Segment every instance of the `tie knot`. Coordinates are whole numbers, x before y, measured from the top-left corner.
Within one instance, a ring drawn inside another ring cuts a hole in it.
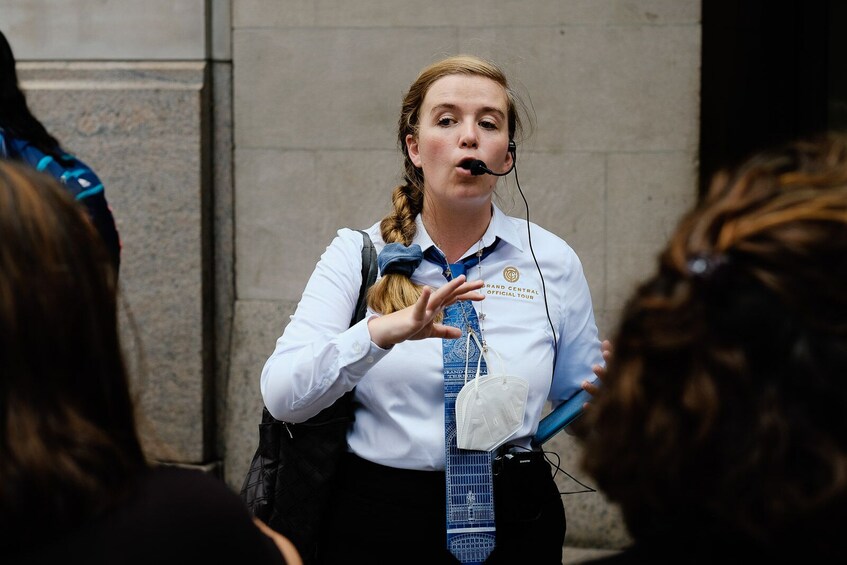
[[[468,269],[472,268],[478,264],[493,251],[500,244],[500,239],[498,236],[493,243],[473,255],[461,260],[456,263],[448,264],[446,258],[440,250],[434,246],[429,247],[424,254],[425,259],[441,267],[443,276],[448,280],[452,280],[454,278],[467,273]]]

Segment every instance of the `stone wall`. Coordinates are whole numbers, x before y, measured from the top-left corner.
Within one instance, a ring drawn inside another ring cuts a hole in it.
[[[390,190],[399,180],[402,163],[393,138],[401,96],[423,66],[446,55],[469,51],[500,63],[535,114],[534,134],[518,146],[518,171],[533,221],[565,238],[582,258],[603,337],[609,336],[632,285],[653,267],[656,253],[684,208],[694,200],[699,122],[700,0],[472,0],[466,1],[346,0],[67,0],[60,8],[49,0],[0,0],[0,27],[14,46],[32,109],[63,142],[101,174],[123,239],[122,330],[132,367],[148,444],[156,458],[218,469],[233,488],[238,488],[256,444],[261,404],[258,375],[295,306],[313,265],[338,228],[370,226],[388,211]],[[617,509],[596,492],[564,496],[569,520],[566,560],[575,561],[578,547],[619,547],[628,540]],[[548,443],[572,477],[591,484],[579,468],[579,448],[566,433]],[[499,204],[511,215],[525,215],[512,175],[500,181]],[[581,488],[564,474],[558,475],[563,492]]]
[[[573,0],[514,2],[498,0],[412,2],[405,0],[363,2],[243,0],[233,5],[233,36],[236,220],[236,301],[225,442],[227,481],[238,487],[254,447],[261,400],[258,387],[261,368],[291,315],[314,264],[339,227],[366,227],[378,220],[389,210],[391,189],[399,182],[402,164],[394,139],[401,97],[422,67],[445,55],[468,52],[491,58],[506,70],[523,99],[534,108],[537,124],[533,136],[518,146],[518,175],[530,206],[532,220],[566,238],[583,260],[602,334],[607,337],[634,282],[654,266],[654,257],[682,209],[694,200],[699,103],[700,3],[696,0]],[[569,523],[568,546],[619,547],[628,540],[617,511],[599,493],[565,495]],[[578,447],[563,433],[548,445],[561,457],[563,470],[588,483],[578,466]],[[504,211],[523,217],[523,204],[510,176],[498,189]],[[580,487],[560,473],[562,491]]]
[[[219,470],[223,445],[216,427],[224,411],[223,394],[228,367],[228,347],[233,298],[232,245],[232,151],[230,27],[228,2],[193,0],[153,0],[142,3],[117,0],[79,0],[61,5],[43,0],[23,2],[0,0],[0,27],[10,42],[17,58],[19,79],[32,111],[68,150],[90,164],[103,181],[122,241],[120,296],[122,338],[130,365],[143,437],[150,453],[155,459]]]

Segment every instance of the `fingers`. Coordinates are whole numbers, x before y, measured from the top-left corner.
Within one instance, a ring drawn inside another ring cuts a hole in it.
[[[604,365],[595,364],[592,368],[592,370],[597,377],[602,381],[606,376],[607,372],[606,368],[612,357],[612,343],[608,340],[604,340],[601,344],[601,354],[604,361]]]
[[[442,299],[448,297],[454,297],[480,289],[484,286],[484,282],[480,280],[471,281],[467,281],[464,275],[460,275],[439,288],[432,296]]]
[[[601,343],[601,350],[603,358],[607,363],[611,359],[612,353],[612,346],[611,342],[607,339]]]
[[[601,365],[597,364],[595,364],[592,368],[593,373],[602,381],[605,377],[607,372],[605,367]]]
[[[485,295],[480,293],[471,291],[457,296],[451,301],[451,304],[460,301],[464,301],[468,300],[473,301],[480,301],[485,299]]]
[[[436,290],[426,286],[422,287],[420,296],[414,304],[402,310],[381,317],[377,320],[368,321],[372,341],[381,347],[389,346],[410,339],[414,340],[435,337],[454,339],[461,337],[461,329],[433,323],[437,315],[445,308],[461,300],[469,300],[478,301],[484,299],[484,295],[475,292],[485,284],[481,281],[468,282],[463,274]]]
[[[466,281],[465,276],[462,275],[450,281],[433,293],[430,303],[430,308],[444,308],[462,300],[467,300],[478,301],[483,300],[485,296],[475,291],[483,287],[485,283],[481,280],[473,281]]]
[[[424,320],[427,314],[428,305],[433,292],[431,288],[427,286],[424,286],[421,291],[421,295],[412,307],[412,317],[416,322],[420,322]]]
[[[581,388],[586,391],[593,396],[596,396],[599,390],[598,386],[589,381],[586,380],[581,383]],[[591,401],[588,401],[583,404],[583,410],[589,410],[591,406]],[[597,374],[597,369],[603,369],[599,365],[595,365],[594,373]]]
[[[592,396],[596,395],[599,390],[599,387],[592,383],[588,381],[583,381],[581,388],[586,391],[590,393]]]
[[[434,337],[446,339],[459,339],[462,335],[462,331],[458,328],[452,326],[440,324],[433,324],[432,328],[432,332],[430,337]]]
[[[612,346],[610,340],[604,340],[601,344],[601,353],[604,361],[604,365],[596,364],[592,366],[592,371],[601,383],[606,376],[607,372],[606,366],[611,358],[611,352]],[[599,387],[595,384],[586,380],[581,385],[582,389],[594,396],[598,393]]]

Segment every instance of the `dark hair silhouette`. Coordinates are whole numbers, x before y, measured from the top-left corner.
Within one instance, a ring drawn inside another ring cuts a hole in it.
[[[16,61],[11,47],[4,34],[0,30],[0,126],[16,137],[24,138],[41,150],[57,159],[62,159],[62,154],[57,139],[51,135],[37,118],[29,110],[25,97],[19,86],[16,69]]]
[[[29,539],[65,529],[118,503],[133,476],[147,466],[138,437],[129,387],[117,329],[115,274],[107,252],[83,208],[51,177],[10,161],[0,161],[0,370],[0,528],[2,543],[23,544]]]
[[[847,515],[847,306],[847,146],[842,138],[828,137],[757,154],[735,170],[716,174],[705,201],[684,217],[661,256],[657,273],[641,285],[624,310],[604,385],[587,417],[584,465],[611,499],[620,504],[628,527],[637,541],[683,545],[697,538],[718,544],[732,540],[756,546],[781,558],[800,555],[810,559],[828,557],[830,562],[847,561],[847,545],[842,531]],[[694,541],[687,546],[691,556],[698,552]]]

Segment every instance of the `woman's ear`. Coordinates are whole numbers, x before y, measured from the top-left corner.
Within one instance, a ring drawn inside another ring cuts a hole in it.
[[[511,167],[513,163],[514,159],[514,155],[511,149],[512,147],[510,144],[510,149],[511,150],[507,151],[506,157],[504,161],[504,166],[505,164],[504,170],[509,170]]]
[[[509,170],[515,162],[515,151],[517,151],[514,140],[510,139],[509,142],[509,147],[506,151],[506,161],[503,163],[507,166],[505,170]]]
[[[407,134],[405,141],[409,157],[414,166],[421,169],[421,160],[420,155],[418,149],[418,144],[417,140],[415,136],[411,134]]]

